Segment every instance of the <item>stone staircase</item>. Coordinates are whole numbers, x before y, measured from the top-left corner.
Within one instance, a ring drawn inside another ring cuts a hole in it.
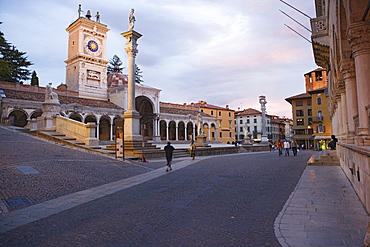
[[[321,151],[311,156],[309,160],[308,161],[307,165],[322,166],[339,166],[340,164],[339,158],[337,156],[336,150],[324,150],[326,151]]]

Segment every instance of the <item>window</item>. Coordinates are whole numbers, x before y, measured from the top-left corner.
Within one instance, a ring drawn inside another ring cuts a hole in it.
[[[249,133],[250,131],[250,126],[247,127],[248,131]]]
[[[243,124],[243,120],[241,118],[240,120],[240,124]]]
[[[232,126],[232,120],[229,120],[229,127],[231,130]]]
[[[228,113],[229,117],[231,117],[231,112]]]
[[[304,111],[302,110],[296,110],[296,116],[304,116]]]
[[[303,129],[298,129],[294,130],[295,133],[293,134],[298,135],[304,135],[305,134],[305,130]]]
[[[322,101],[321,97],[318,97],[317,100],[317,105],[322,105]]]
[[[312,109],[307,109],[307,112],[308,116],[312,116]]]
[[[312,104],[311,100],[307,100],[307,106],[311,106]]]
[[[303,101],[296,101],[296,106],[303,106]]]
[[[257,119],[255,117],[254,122],[255,123],[257,123]]]
[[[215,132],[212,132],[211,135],[213,139],[215,136]]]
[[[312,118],[310,118],[312,117],[308,118],[308,125],[312,125]]]
[[[254,132],[257,132],[257,126],[254,126]]]
[[[219,116],[222,116],[222,112],[220,110],[218,113]]]
[[[243,132],[243,127],[240,127],[240,132]]]
[[[214,113],[212,109],[211,111],[211,115],[214,115]]]
[[[231,138],[232,137],[232,133],[230,131],[229,133],[229,137]]]
[[[323,121],[323,115],[322,110],[318,110],[318,121]]]
[[[222,138],[222,132],[220,132],[220,138]]]
[[[247,123],[250,123],[250,119],[247,119]]]
[[[317,127],[317,133],[325,133],[325,126],[321,124],[320,123]]]
[[[300,118],[298,118],[297,121],[297,125],[304,125],[304,119]]]

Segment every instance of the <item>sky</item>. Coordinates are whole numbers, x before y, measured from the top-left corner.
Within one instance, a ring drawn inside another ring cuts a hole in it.
[[[291,117],[291,105],[284,99],[305,92],[304,74],[318,68],[314,61],[311,44],[289,29],[284,24],[288,25],[309,39],[311,34],[279,11],[279,8],[310,29],[309,19],[278,0],[117,0],[100,1],[96,0],[0,0],[0,28],[8,42],[14,44],[20,51],[24,51],[33,65],[29,67],[31,71],[35,70],[40,80],[40,86],[46,86],[50,81],[55,88],[65,81],[65,61],[67,57],[68,34],[65,29],[78,18],[78,5],[81,4],[84,15],[90,9],[94,21],[96,12],[100,13],[102,23],[108,26],[107,51],[106,60],[110,59],[116,54],[123,62],[123,66],[127,67],[127,55],[124,50],[126,41],[120,34],[128,30],[128,15],[131,9],[135,9],[135,30],[143,35],[138,41],[138,52],[136,62],[142,72],[144,84],[161,90],[161,101],[181,104],[202,101],[222,107],[228,106],[234,110],[251,108],[262,109],[258,101],[259,95],[265,95],[267,101],[266,110],[268,114]],[[314,0],[284,0],[309,16],[315,17]]]

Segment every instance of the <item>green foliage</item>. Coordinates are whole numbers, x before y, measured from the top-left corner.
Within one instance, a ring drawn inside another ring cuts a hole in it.
[[[39,79],[37,75],[35,69],[32,74],[31,81],[31,85],[34,86],[39,86]]]
[[[135,64],[135,82],[137,83],[141,83],[143,82],[142,78],[143,76],[141,74],[142,72],[139,67]]]
[[[23,81],[28,80],[31,72],[26,68],[33,64],[29,61],[28,61],[26,55],[25,57],[26,52],[22,52],[18,50],[15,46],[8,43],[4,37],[4,33],[0,32],[0,81],[19,83],[23,84]]]
[[[107,72],[108,74],[113,73],[122,73],[122,70],[126,67],[121,67],[123,63],[117,55],[114,55],[112,59],[109,60],[109,63],[107,67]]]

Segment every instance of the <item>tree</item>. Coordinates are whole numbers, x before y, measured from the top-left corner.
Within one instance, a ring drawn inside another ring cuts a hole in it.
[[[141,75],[142,71],[140,71],[140,69],[135,63],[135,82],[137,83],[141,83],[143,82],[142,78],[143,76]]]
[[[39,86],[39,79],[37,75],[35,69],[32,74],[31,81],[31,85],[34,86]]]
[[[8,43],[4,37],[4,33],[0,32],[0,81],[19,83],[23,84],[23,81],[29,80],[31,72],[27,68],[32,65],[32,62],[28,61],[26,55],[25,57],[26,52],[22,52],[18,50],[15,46]]]
[[[113,73],[122,73],[122,70],[126,67],[121,67],[123,63],[117,55],[114,55],[112,59],[109,60],[109,63],[107,68],[107,72],[108,74]]]

